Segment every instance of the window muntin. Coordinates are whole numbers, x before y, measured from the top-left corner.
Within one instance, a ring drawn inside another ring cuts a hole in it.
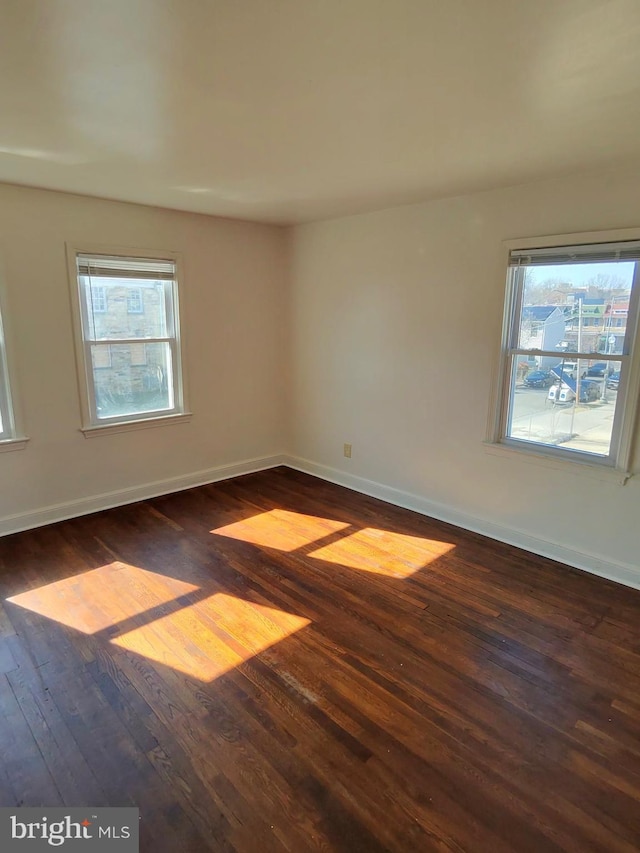
[[[498,436],[501,443],[563,457],[618,466],[627,464],[621,457],[621,436],[629,431],[638,390],[628,386],[636,335],[640,279],[640,240],[547,248],[515,250],[510,254],[505,322],[503,367]],[[610,380],[610,374],[619,372],[620,382]],[[535,322],[536,334],[531,333]]]
[[[87,426],[111,425],[134,420],[151,419],[183,412],[182,388],[178,326],[178,298],[175,260],[124,257],[117,255],[76,254],[76,264],[82,338],[82,370],[86,396],[86,414]],[[95,311],[95,292],[104,289],[105,298]]]

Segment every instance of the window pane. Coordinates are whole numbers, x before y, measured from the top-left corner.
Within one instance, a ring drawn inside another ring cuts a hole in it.
[[[581,372],[573,376],[566,363],[564,371],[538,364],[542,359],[530,359],[521,355],[513,355],[510,382],[510,414],[508,422],[507,437],[524,441],[604,456],[609,455],[616,407],[619,370],[609,374],[607,366],[602,375],[582,377]],[[592,367],[592,372],[598,374],[601,369]]]
[[[167,317],[165,293],[165,288],[171,288],[171,283],[156,282],[136,279],[114,279],[101,277],[98,285],[87,277],[81,279],[84,288],[87,311],[87,321],[86,338],[94,340],[168,337],[173,335],[173,323],[171,317]]]
[[[621,354],[623,350],[630,295],[635,266],[634,262],[595,262],[571,264],[523,266],[516,275],[523,275],[523,296],[519,320],[518,337],[518,348],[571,352]]]
[[[166,343],[144,344],[144,362],[140,357],[139,344],[92,345],[93,375],[98,419],[172,410],[174,407],[170,344]],[[97,366],[107,362],[107,349],[109,365],[105,367]]]

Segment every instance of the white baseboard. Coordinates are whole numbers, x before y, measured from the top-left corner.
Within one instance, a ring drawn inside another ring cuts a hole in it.
[[[120,490],[86,497],[78,500],[52,505],[36,510],[0,518],[0,536],[6,535],[64,520],[191,488],[285,464],[286,457],[282,455],[272,455],[220,466]]]
[[[302,458],[289,456],[284,458],[284,465],[365,494],[486,536],[633,588],[640,589],[640,569],[633,565],[612,560],[603,555],[578,551],[556,542],[540,539],[518,529],[498,524],[492,521],[462,512],[450,506],[431,501],[421,496],[407,492]]]
[[[420,496],[308,460],[283,454],[278,454],[233,463],[120,490],[87,497],[74,501],[55,504],[36,510],[0,518],[0,536],[34,528],[88,514],[278,466],[284,465],[356,491],[446,522],[631,587],[640,589],[640,569],[631,564],[614,561],[603,555],[578,551],[556,542],[540,539],[518,529],[497,524],[492,521],[462,512],[450,506],[434,502]]]

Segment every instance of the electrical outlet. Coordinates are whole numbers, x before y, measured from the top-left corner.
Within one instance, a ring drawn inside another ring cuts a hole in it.
[[[352,445],[348,443],[344,443],[344,457],[349,458],[351,458],[352,454]]]

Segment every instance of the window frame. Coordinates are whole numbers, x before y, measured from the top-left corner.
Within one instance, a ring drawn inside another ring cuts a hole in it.
[[[512,252],[540,249],[562,248],[629,241],[640,241],[640,227],[610,231],[595,231],[522,238],[503,241],[504,267],[507,273],[503,301],[502,336],[499,356],[494,373],[486,444],[490,452],[516,454],[522,458],[549,464],[553,467],[567,467],[571,471],[587,470],[603,476],[613,475],[623,484],[629,480],[640,393],[640,260],[636,264],[630,297],[627,324],[629,351],[625,354],[626,366],[618,391],[617,402],[620,408],[616,415],[609,456],[601,456],[581,451],[512,438],[506,435],[511,397],[511,359],[519,350],[517,319],[521,305],[523,287],[513,285],[510,260]],[[623,361],[623,357],[598,353],[598,358]],[[536,356],[558,355],[557,351],[551,352],[534,350]],[[593,359],[594,353],[581,353],[579,357]],[[576,358],[572,350],[570,358]]]
[[[81,430],[86,438],[134,429],[190,421],[191,415],[187,403],[187,385],[185,371],[185,337],[181,322],[184,312],[184,282],[182,256],[177,252],[127,246],[66,243],[67,263],[71,302],[81,420]],[[82,282],[77,270],[77,259],[79,255],[103,256],[128,260],[152,260],[172,262],[175,266],[175,277],[171,283],[170,296],[165,292],[167,315],[172,317],[173,334],[157,338],[109,338],[97,340],[85,334],[85,329],[89,329],[86,300],[82,294]],[[169,345],[173,385],[173,408],[113,416],[108,418],[98,418],[91,352],[91,347],[96,344],[107,345],[126,345],[133,343],[165,343]]]
[[[13,410],[10,378],[9,375],[6,351],[6,346],[2,313],[2,306],[0,303],[0,443],[8,442],[15,438],[15,428]]]
[[[15,392],[16,386],[15,376],[11,367],[13,363],[10,331],[8,327],[8,314],[4,282],[4,276],[0,276],[0,412],[2,423],[2,429],[0,433],[0,452],[24,449],[29,440],[23,432],[21,414]]]

